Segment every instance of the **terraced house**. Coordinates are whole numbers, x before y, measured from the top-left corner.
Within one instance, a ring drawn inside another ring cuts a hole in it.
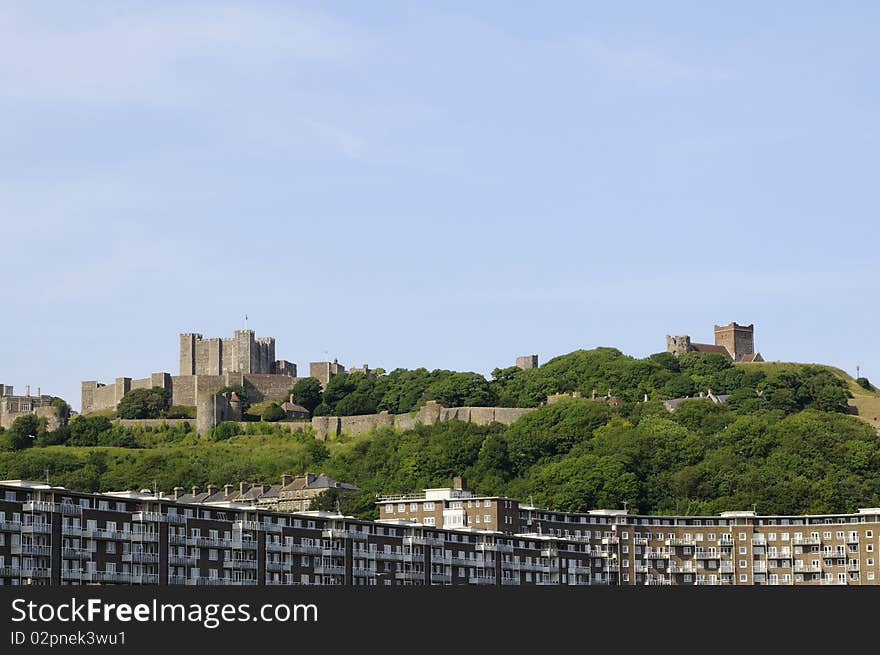
[[[63,585],[100,584],[135,585],[617,585],[877,585],[877,555],[880,508],[862,509],[849,515],[760,516],[752,512],[727,512],[717,516],[643,516],[616,509],[569,513],[536,508],[513,499],[472,495],[459,480],[451,487],[379,499],[380,520],[369,521],[323,512],[281,512],[235,502],[182,502],[164,494],[138,490],[89,495],[32,481],[0,481],[0,584]]]

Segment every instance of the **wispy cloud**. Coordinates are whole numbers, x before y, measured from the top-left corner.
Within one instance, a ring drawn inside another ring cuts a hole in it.
[[[287,8],[274,10],[256,5],[243,6],[201,5],[200,10],[182,5],[140,5],[129,10],[115,3],[72,16],[68,22],[49,15],[58,13],[58,5],[50,5],[45,12],[34,11],[32,4],[5,7],[0,14],[0,62],[0,80],[7,101],[38,100],[72,101],[89,104],[102,104],[131,102],[157,104],[193,102],[202,86],[228,75],[231,80],[282,70],[291,75],[302,64],[342,65],[356,57],[363,37],[352,28],[326,16]]]

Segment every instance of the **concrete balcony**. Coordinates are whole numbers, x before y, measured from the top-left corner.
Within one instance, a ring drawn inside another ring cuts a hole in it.
[[[647,551],[642,555],[646,559],[669,559],[669,551],[651,550],[653,551]]]
[[[158,532],[132,532],[128,533],[117,533],[120,534],[125,534],[130,535],[130,540],[133,542],[158,542],[159,538]],[[110,538],[116,538],[115,536]]]
[[[106,583],[117,584],[126,584],[130,582],[130,574],[125,573],[100,571],[94,571],[90,572],[82,572],[82,582]]]
[[[0,521],[0,532],[20,533],[21,529],[21,522]]]
[[[229,546],[234,550],[257,550],[257,542],[252,540],[237,540],[233,539]]]
[[[233,548],[233,541],[220,538],[204,537],[188,537],[185,541],[186,545],[191,546],[205,548]]]
[[[376,577],[377,573],[376,569],[365,567],[353,567],[352,572],[353,577],[363,577],[367,578]]]
[[[800,567],[796,561],[793,571],[796,573],[818,573],[822,571],[821,566],[815,565],[800,565]]]
[[[451,584],[452,580],[452,576],[450,574],[432,573],[431,576],[431,582],[438,584]]]
[[[86,549],[67,547],[62,547],[61,554],[62,558],[67,559],[88,559],[90,556],[90,552]]]
[[[711,560],[720,559],[721,557],[719,553],[713,552],[700,551],[700,552],[695,553],[695,559],[702,560]]]
[[[495,576],[474,576],[469,578],[468,579],[468,583],[474,585],[493,585],[497,582]]]
[[[26,524],[22,523],[19,531],[23,534],[51,534],[51,526],[47,523],[34,523]]]
[[[62,569],[61,576],[62,580],[69,581],[81,581],[82,577],[82,571],[79,569]]]
[[[285,563],[281,562],[266,562],[266,571],[271,572],[279,572],[277,573],[291,572],[292,570],[293,564],[289,562]]]
[[[43,557],[47,557],[51,556],[51,546],[45,545],[25,544],[11,545],[11,554],[18,554],[26,556]]]
[[[17,578],[20,576],[21,570],[19,567],[3,566],[0,569],[0,578],[4,578],[8,577]]]
[[[223,568],[228,569],[251,570],[257,570],[257,562],[254,560],[238,560],[232,559],[232,560],[223,560]]]
[[[142,511],[140,512],[136,512],[132,514],[132,522],[142,523],[146,522],[155,523],[166,522],[166,515],[156,512],[148,512]]]
[[[55,503],[44,501],[28,501],[23,504],[23,512],[39,512],[48,513],[59,512],[60,510],[59,506]]]
[[[187,545],[187,539],[184,535],[170,534],[168,537],[168,541],[170,545]]]
[[[184,576],[179,576],[176,575],[168,577],[168,585],[185,585],[187,582],[187,578]]]
[[[817,537],[799,537],[801,538],[796,537],[791,541],[795,545],[820,545],[820,539]]]
[[[273,553],[282,553],[286,551],[284,544],[273,542],[267,542],[266,547],[266,552]]]
[[[695,546],[696,542],[692,539],[676,538],[665,540],[665,545],[673,547]]]
[[[317,575],[345,575],[345,567],[336,565],[325,565],[315,565],[313,568],[314,573]]]
[[[405,580],[421,582],[425,579],[425,571],[405,571],[401,572],[395,572],[395,578],[399,580]]]
[[[159,564],[159,553],[137,552],[130,552],[122,554],[122,561],[126,562],[148,564]]]
[[[159,581],[159,577],[158,574],[144,574],[136,575],[134,574],[130,576],[130,584],[154,585],[158,585]]]
[[[298,554],[309,554],[318,555],[322,554],[322,548],[319,546],[296,544],[292,545],[292,552]]]
[[[195,557],[187,555],[169,554],[168,559],[168,564],[174,566],[192,566],[196,564],[197,560]]]

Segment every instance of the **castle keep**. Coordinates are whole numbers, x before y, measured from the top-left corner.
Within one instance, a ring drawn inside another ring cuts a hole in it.
[[[255,338],[253,330],[237,330],[232,338],[218,338],[204,339],[201,334],[191,333],[180,334],[179,363],[180,376],[199,375],[221,375],[227,373],[267,374],[279,374],[296,377],[296,365],[284,360],[275,361],[275,339],[271,337]]]
[[[81,399],[83,413],[115,408],[126,393],[136,389],[158,387],[169,390],[172,394],[172,404],[180,406],[197,406],[201,396],[212,396],[226,386],[242,386],[251,402],[286,399],[290,388],[298,381],[296,365],[285,360],[275,360],[275,338],[255,338],[254,330],[237,330],[231,339],[204,339],[201,334],[189,333],[180,335],[180,375],[175,376],[165,372],[154,373],[143,379],[120,377],[111,384],[104,384],[93,380],[82,382]]]
[[[707,344],[692,342],[689,335],[673,336],[667,335],[667,351],[675,355],[691,352],[715,353],[724,355],[736,362],[763,362],[764,360],[760,354],[755,352],[754,341],[754,325],[741,325],[734,322],[722,326],[714,325],[715,344]]]

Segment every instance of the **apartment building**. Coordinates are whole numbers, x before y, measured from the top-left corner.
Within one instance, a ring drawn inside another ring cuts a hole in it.
[[[859,510],[851,515],[761,516],[751,512],[729,512],[710,517],[629,515],[625,510],[598,510],[582,513],[557,512],[525,505],[508,498],[472,496],[459,481],[449,489],[427,489],[418,500],[406,500],[404,511],[387,512],[388,498],[379,498],[380,521],[368,521],[322,512],[286,513],[236,501],[188,502],[143,490],[89,495],[33,481],[0,481],[0,584],[67,585],[98,584],[133,585],[686,585],[857,585],[878,583],[877,553],[880,508]]]

